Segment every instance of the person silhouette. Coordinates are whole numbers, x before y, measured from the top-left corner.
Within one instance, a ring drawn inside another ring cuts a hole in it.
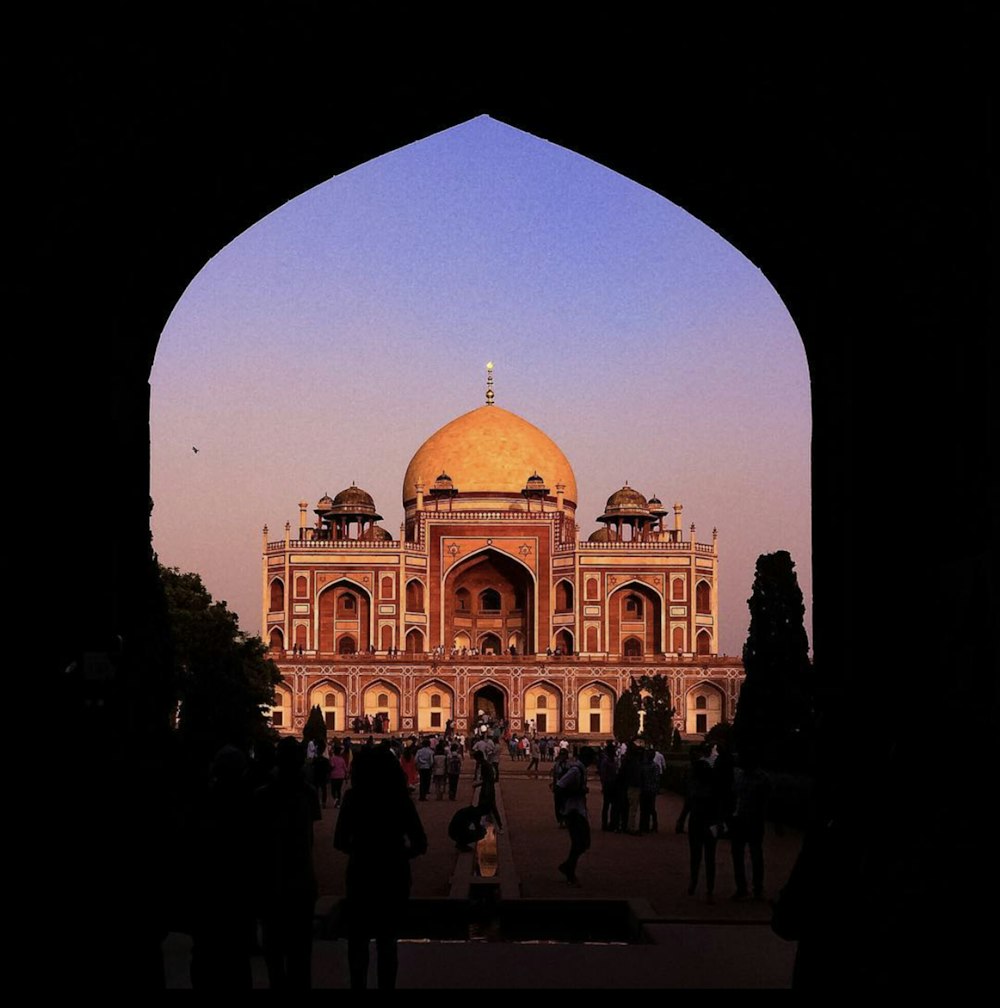
[[[352,989],[366,989],[369,960],[369,939],[376,938],[378,989],[394,989],[398,968],[397,933],[411,890],[410,860],[427,852],[427,838],[398,761],[387,745],[378,745],[358,752],[352,767],[352,785],[344,797],[334,832],[334,847],[348,855],[344,908],[346,912],[350,985]]]
[[[313,823],[322,817],[317,792],[304,778],[305,746],[293,737],[285,737],[277,743],[274,777],[253,794],[254,835],[261,892],[260,918],[263,950],[271,989],[308,989],[311,985],[312,928],[317,889],[313,860]]]

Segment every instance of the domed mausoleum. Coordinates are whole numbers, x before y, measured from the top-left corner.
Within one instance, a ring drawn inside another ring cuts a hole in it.
[[[320,496],[310,525],[308,500],[299,501],[299,529],[274,542],[263,534],[263,635],[284,675],[272,717],[280,731],[299,732],[314,705],[323,710],[329,732],[349,734],[356,717],[378,714],[391,733],[430,732],[452,726],[467,731],[479,710],[506,721],[511,730],[590,739],[611,738],[614,703],[636,676],[659,674],[668,677],[677,726],[684,735],[698,736],[733,715],[743,669],[740,659],[718,655],[718,536],[699,543],[693,523],[684,537],[682,504],[673,504],[673,524],[666,506],[627,483],[610,495],[595,528],[582,541],[576,520],[577,484],[570,461],[548,435],[520,416],[494,405],[491,368],[486,404],[454,419],[429,436],[414,453],[402,480],[404,519],[398,540],[378,523],[383,520],[371,495],[354,483],[333,496]]]

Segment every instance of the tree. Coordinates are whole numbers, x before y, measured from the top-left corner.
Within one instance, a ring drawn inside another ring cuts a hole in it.
[[[614,736],[620,741],[626,741],[632,739],[638,734],[640,722],[637,705],[631,691],[624,691],[616,703],[614,711],[613,726]]]
[[[266,648],[259,637],[248,635],[239,629],[237,616],[228,610],[225,602],[214,602],[198,575],[158,565],[164,590],[173,645],[178,707],[177,729],[182,741],[195,759],[206,761],[223,745],[232,744],[245,749],[257,742],[273,739],[273,733],[262,709],[274,703],[274,686],[282,680],[278,668],[266,655]]]
[[[812,726],[812,672],[803,620],[805,608],[790,554],[786,550],[758,556],[751,599],[747,600],[751,617],[747,640],[743,650],[745,677],[740,693],[733,729],[735,747],[742,753],[752,749],[764,765],[772,769],[799,770],[804,768]]]
[[[637,709],[644,711],[643,726],[643,736],[652,747],[662,753],[667,752],[671,746],[673,734],[673,718],[676,710],[671,706],[668,680],[664,676],[657,674],[652,676],[643,674],[638,680],[633,677],[629,692]]]
[[[303,731],[303,742],[307,744],[311,741],[315,742],[317,753],[324,751],[327,740],[327,732],[325,719],[319,705],[313,705]]]

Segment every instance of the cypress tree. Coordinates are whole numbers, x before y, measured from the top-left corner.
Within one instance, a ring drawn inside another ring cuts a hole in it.
[[[741,688],[733,729],[735,745],[739,752],[753,751],[768,769],[801,770],[805,765],[812,728],[812,680],[807,638],[803,621],[805,608],[790,554],[786,550],[758,556],[752,593],[748,603],[751,618],[748,635],[743,651],[745,678]]]

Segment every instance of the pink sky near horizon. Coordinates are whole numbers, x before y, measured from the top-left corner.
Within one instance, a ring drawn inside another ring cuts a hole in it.
[[[409,459],[430,433],[484,401],[485,362],[495,361],[497,404],[523,416],[557,442],[576,471],[581,539],[589,536],[608,496],[627,481],[646,495],[683,503],[685,530],[693,521],[702,542],[719,528],[721,651],[739,655],[745,637],[756,556],[786,548],[796,563],[811,640],[809,441],[811,425],[808,372],[801,339],[778,294],[749,260],[703,224],[659,195],[583,157],[483,116],[357,167],[304,193],[255,224],[208,262],[181,297],[164,329],[151,376],[153,544],[163,564],[200,572],[209,591],[238,614],[244,631],[260,633],[260,527],[280,539],[286,520],[298,527],[298,500],[314,502],[355,482],[371,493],[394,538],[402,521],[401,482]]]

